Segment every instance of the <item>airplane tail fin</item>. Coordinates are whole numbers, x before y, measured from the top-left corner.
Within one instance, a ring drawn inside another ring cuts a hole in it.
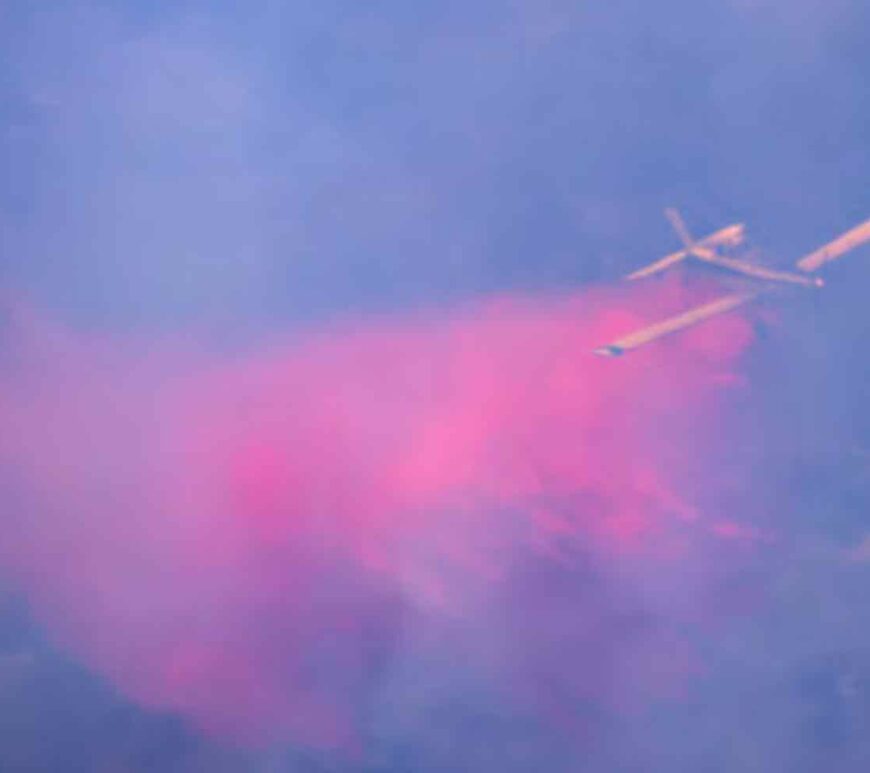
[[[736,247],[745,240],[745,227],[741,222],[727,226],[701,239],[697,242],[693,241],[680,214],[674,209],[667,209],[666,215],[685,245],[683,249],[670,254],[655,262],[628,274],[625,278],[632,281],[656,274],[692,256],[697,256],[697,252],[704,251],[702,258],[707,257],[712,249],[723,247]]]
[[[684,220],[679,212],[676,208],[666,208],[664,211],[666,217],[682,242],[687,252],[691,253],[695,245],[695,241],[690,234]]]

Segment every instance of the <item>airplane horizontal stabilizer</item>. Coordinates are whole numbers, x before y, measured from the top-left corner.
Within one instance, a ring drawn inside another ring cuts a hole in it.
[[[742,243],[745,237],[745,227],[741,222],[721,229],[696,242],[694,246],[707,248],[728,247],[733,247]],[[659,260],[629,274],[625,278],[632,281],[658,273],[690,256],[690,251],[683,249],[670,254]]]

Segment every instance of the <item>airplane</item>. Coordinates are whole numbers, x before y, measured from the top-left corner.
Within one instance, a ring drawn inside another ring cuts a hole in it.
[[[682,249],[627,275],[626,280],[633,281],[659,273],[684,260],[693,261],[750,281],[743,288],[726,294],[674,316],[637,330],[593,350],[599,356],[613,357],[622,355],[656,340],[747,304],[785,285],[800,286],[809,289],[820,289],[825,283],[814,273],[833,260],[870,241],[870,219],[849,230],[795,262],[795,271],[772,269],[754,262],[723,254],[724,250],[736,248],[743,244],[745,236],[744,224],[733,224],[695,242],[679,213],[673,209],[666,209],[665,214],[683,244]]]

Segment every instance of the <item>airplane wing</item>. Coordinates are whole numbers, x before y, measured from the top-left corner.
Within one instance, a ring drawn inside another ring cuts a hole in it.
[[[700,247],[713,248],[723,246],[736,246],[743,242],[745,235],[745,229],[743,224],[737,223],[721,229],[696,242],[693,246]],[[690,251],[682,249],[667,256],[626,276],[627,280],[636,280],[659,272],[689,257]]]
[[[689,256],[693,255],[703,262],[715,265],[762,280],[821,286],[821,280],[805,278],[791,272],[777,271],[743,261],[718,255],[710,248],[722,244],[739,244],[743,238],[743,226],[739,224],[725,228],[698,242],[693,242],[678,213],[669,210],[668,216],[684,243],[684,249],[633,273],[627,277],[633,279],[652,274]],[[730,311],[754,300],[772,289],[772,284],[746,291],[729,294],[638,330],[592,351],[599,356],[618,356],[665,336],[695,325],[707,319]],[[811,273],[848,252],[870,241],[870,220],[867,220],[797,261],[796,268],[803,273]]]
[[[631,333],[610,343],[594,349],[594,353],[601,356],[619,356],[662,337],[697,324],[707,319],[730,311],[752,301],[764,292],[763,288],[756,290],[734,293],[719,297],[713,301],[697,306],[687,311]]]
[[[870,241],[870,219],[850,230],[797,261],[796,265],[799,270],[806,272],[814,272],[825,264],[838,258],[855,248]]]

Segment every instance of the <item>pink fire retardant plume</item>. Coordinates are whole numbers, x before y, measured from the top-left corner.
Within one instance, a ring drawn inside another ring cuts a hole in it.
[[[396,644],[406,615],[444,622],[458,648],[464,619],[472,631],[495,605],[526,641],[507,653],[468,642],[464,655],[486,672],[491,657],[512,680],[514,695],[545,715],[563,715],[564,700],[540,689],[559,655],[560,628],[539,606],[572,577],[524,570],[529,558],[556,569],[581,553],[598,564],[689,561],[697,540],[734,540],[734,529],[700,512],[681,491],[679,472],[706,452],[735,379],[732,368],[750,333],[741,318],[722,319],[619,360],[598,359],[589,349],[687,300],[668,285],[630,297],[586,292],[559,298],[499,297],[453,310],[343,323],[291,337],[243,355],[193,353],[192,347],[151,345],[75,333],[19,313],[8,332],[2,366],[0,468],[5,503],[0,569],[25,592],[38,619],[59,643],[141,705],[180,713],[205,732],[253,744],[284,740],[328,747],[352,747],[358,738],[357,721]],[[611,591],[586,587],[575,610],[587,661],[562,680],[561,688],[593,701],[611,688],[605,661],[612,657]],[[536,624],[523,632],[524,598],[532,593]]]

